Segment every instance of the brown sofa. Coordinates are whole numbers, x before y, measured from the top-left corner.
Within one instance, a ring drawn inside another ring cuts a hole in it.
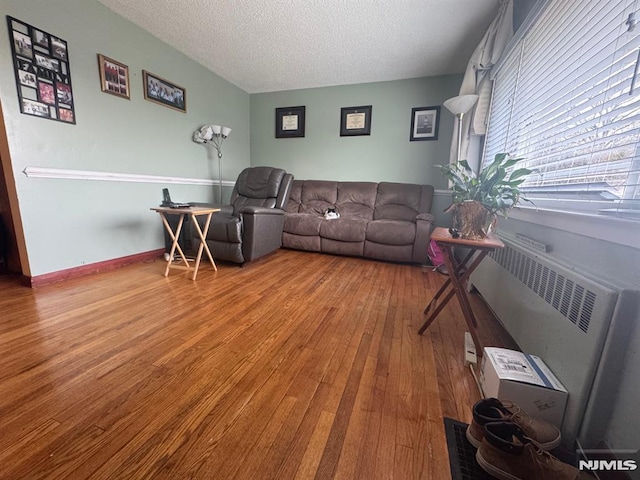
[[[434,190],[432,186],[400,183],[348,182],[308,180],[294,180],[285,210],[282,246],[287,248],[343,255],[358,256],[395,262],[427,264],[427,250],[433,217],[430,213]],[[335,208],[340,215],[338,219],[325,219],[324,214],[328,208]]]

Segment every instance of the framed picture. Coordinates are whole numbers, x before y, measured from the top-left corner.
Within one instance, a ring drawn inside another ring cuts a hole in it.
[[[184,88],[172,83],[144,70],[143,71],[143,82],[144,98],[149,101],[186,113],[187,109],[186,104],[186,91]]]
[[[49,35],[39,30],[35,29],[34,29],[33,33],[35,44],[40,46],[41,47],[45,48],[49,48]]]
[[[410,141],[420,141],[437,140],[438,136],[440,110],[440,106],[430,106],[426,107],[412,108],[411,126]]]
[[[128,99],[130,99],[129,70],[127,66],[101,54],[97,54],[98,59],[101,88],[102,92],[108,93],[114,95]]]
[[[297,106],[295,107],[288,107],[276,108],[276,138],[282,138],[305,137],[305,106]]]
[[[52,55],[57,58],[66,62],[67,58],[67,44],[64,40],[51,36],[51,47]]]
[[[8,29],[11,45],[11,51],[19,103],[21,113],[46,119],[76,124],[69,60],[68,46],[66,41],[43,30],[32,26],[13,17],[7,16]]]
[[[371,127],[372,105],[367,106],[351,107],[345,107],[341,108],[340,136],[349,136],[370,135]]]

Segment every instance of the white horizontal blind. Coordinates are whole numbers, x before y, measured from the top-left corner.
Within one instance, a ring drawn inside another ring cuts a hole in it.
[[[626,213],[640,220],[640,200],[640,78],[635,89],[631,91],[640,49],[640,25],[630,32],[627,22],[630,13],[636,11],[636,0],[617,0],[586,2],[582,0],[555,0],[548,5],[534,24],[500,65],[495,77],[494,92],[485,146],[484,163],[490,162],[498,152],[506,152],[525,158],[527,163],[519,164],[538,171],[525,182],[527,196],[540,205],[540,200],[548,201],[565,210],[592,211]]]

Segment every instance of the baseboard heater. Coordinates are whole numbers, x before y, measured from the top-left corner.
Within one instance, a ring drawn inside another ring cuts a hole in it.
[[[567,265],[561,265],[547,253],[533,250],[519,242],[515,236],[500,233],[506,248],[496,250],[486,257],[471,277],[470,282],[479,292],[504,326],[523,351],[540,356],[569,391],[569,398],[561,431],[565,445],[573,445],[578,438],[584,446],[594,442],[602,432],[604,419],[596,407],[592,412],[589,404],[604,399],[602,388],[611,388],[611,379],[599,372],[603,367],[612,368],[622,362],[617,343],[624,342],[625,334],[611,335],[614,325],[625,326],[621,319],[630,313],[619,306],[625,290],[590,277]]]

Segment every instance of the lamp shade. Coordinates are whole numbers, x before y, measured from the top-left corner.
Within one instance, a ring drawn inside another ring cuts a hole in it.
[[[463,95],[451,98],[445,101],[442,105],[455,115],[464,114],[468,112],[474,105],[478,99],[478,95],[472,94]]]
[[[222,127],[222,132],[221,130],[222,136],[227,137],[230,133],[232,129],[229,127]]]
[[[203,140],[208,141],[212,139],[213,133],[211,127],[212,126],[206,125],[200,129],[200,134],[203,139]]]
[[[220,135],[222,127],[219,125],[211,125],[212,130],[214,135]]]

